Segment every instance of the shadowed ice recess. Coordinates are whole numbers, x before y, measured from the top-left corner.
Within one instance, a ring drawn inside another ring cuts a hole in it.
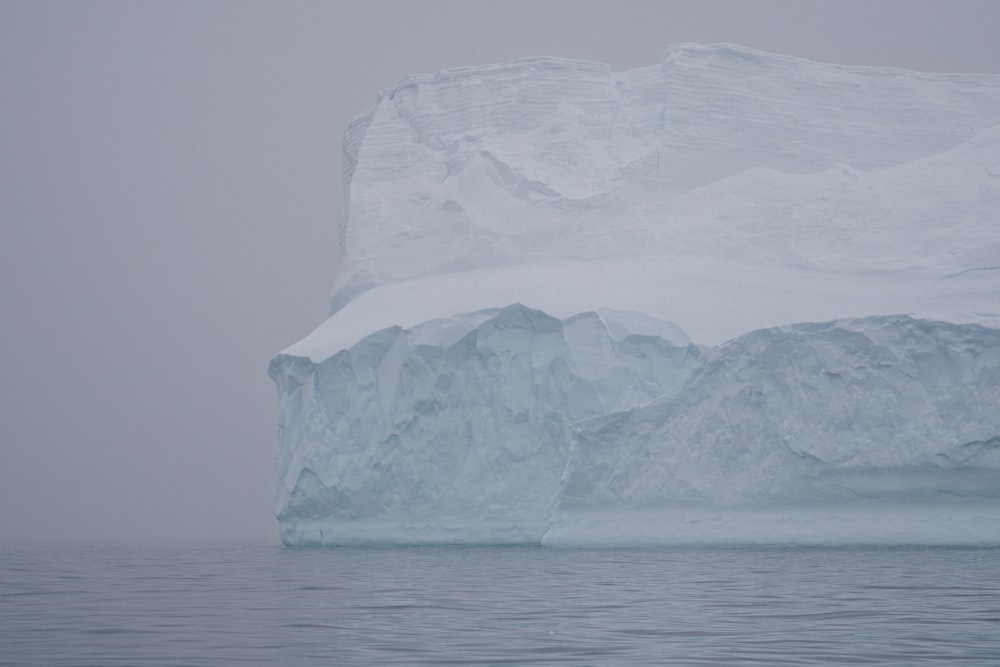
[[[950,75],[822,64],[728,45],[683,45],[669,49],[662,64],[618,74],[597,63],[540,58],[411,77],[379,95],[374,108],[350,124],[344,142],[347,206],[331,318],[270,363],[280,402],[275,510],[285,544],[432,543],[654,544],[694,542],[901,543],[1000,543],[1000,76]]]

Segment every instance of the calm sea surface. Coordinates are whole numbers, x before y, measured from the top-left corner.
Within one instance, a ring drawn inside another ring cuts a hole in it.
[[[577,665],[878,664],[1000,665],[1000,548],[815,548],[789,547],[569,550],[503,547],[445,547],[290,549],[266,546],[207,548],[34,548],[0,550],[0,665],[226,665],[573,664]]]

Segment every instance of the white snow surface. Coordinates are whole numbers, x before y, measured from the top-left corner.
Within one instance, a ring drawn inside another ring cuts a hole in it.
[[[276,508],[285,543],[543,541],[553,544],[679,541],[1000,541],[998,500],[982,486],[996,483],[994,455],[967,458],[955,469],[929,464],[976,449],[995,451],[998,407],[994,331],[1000,324],[1000,77],[822,64],[730,45],[681,44],[668,50],[661,64],[619,74],[598,63],[538,58],[411,77],[379,95],[374,108],[350,123],[344,143],[346,209],[330,318],[271,363],[282,406]],[[504,342],[506,350],[543,350],[589,383],[622,372],[636,382],[635,358],[611,355],[607,342],[646,335],[682,350],[717,345],[699,365],[702,380],[669,381],[688,397],[614,385],[634,402],[601,399],[599,411],[628,410],[582,426],[574,441],[570,425],[586,415],[566,410],[572,390],[518,356],[496,368],[470,353],[455,367],[454,346],[513,315],[534,323]],[[953,402],[941,407],[913,354],[922,339],[938,341],[930,354],[948,374]],[[705,391],[723,401],[706,364],[717,356],[744,369],[720,417]],[[815,404],[789,399],[778,386],[813,387],[840,416],[814,431]],[[866,375],[858,335],[899,358],[895,374]],[[582,355],[570,321],[602,322],[600,355]],[[456,375],[477,378],[476,406],[436,385]],[[502,374],[515,368],[533,378],[514,408]],[[403,382],[409,368],[431,350],[449,363]],[[597,478],[611,461],[632,481],[616,487]],[[854,373],[838,394],[821,365]],[[670,473],[647,463],[672,457],[688,462]],[[854,458],[857,467],[815,453],[825,447]],[[528,425],[503,421],[524,408]],[[568,496],[555,484],[566,466]],[[441,391],[430,405],[411,397]],[[982,400],[959,386],[976,381]],[[978,362],[964,364],[961,350],[973,350]],[[526,442],[502,445],[516,431]],[[883,421],[864,411],[878,404]],[[765,399],[747,388],[768,387]]]

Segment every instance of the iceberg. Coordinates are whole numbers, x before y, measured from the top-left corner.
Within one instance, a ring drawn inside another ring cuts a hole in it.
[[[671,46],[660,64],[620,73],[590,62],[541,57],[410,77],[378,95],[374,108],[349,124],[344,139],[345,209],[330,318],[270,362],[280,404],[275,510],[284,544],[429,543],[617,544],[698,541],[905,541],[1000,542],[998,345],[1000,270],[1000,77],[823,64],[731,44]]]

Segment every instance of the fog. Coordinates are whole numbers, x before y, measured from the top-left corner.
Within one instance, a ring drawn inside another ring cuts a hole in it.
[[[770,51],[847,64],[870,64],[936,71],[1000,72],[1000,3],[890,1],[634,2],[539,1],[473,2],[11,2],[0,6],[0,542],[278,541],[271,505],[277,405],[266,369],[269,358],[324,320],[338,256],[336,228],[342,215],[341,140],[347,121],[370,106],[378,92],[410,74],[546,54],[608,62],[616,71],[656,63],[670,43],[731,41]]]

